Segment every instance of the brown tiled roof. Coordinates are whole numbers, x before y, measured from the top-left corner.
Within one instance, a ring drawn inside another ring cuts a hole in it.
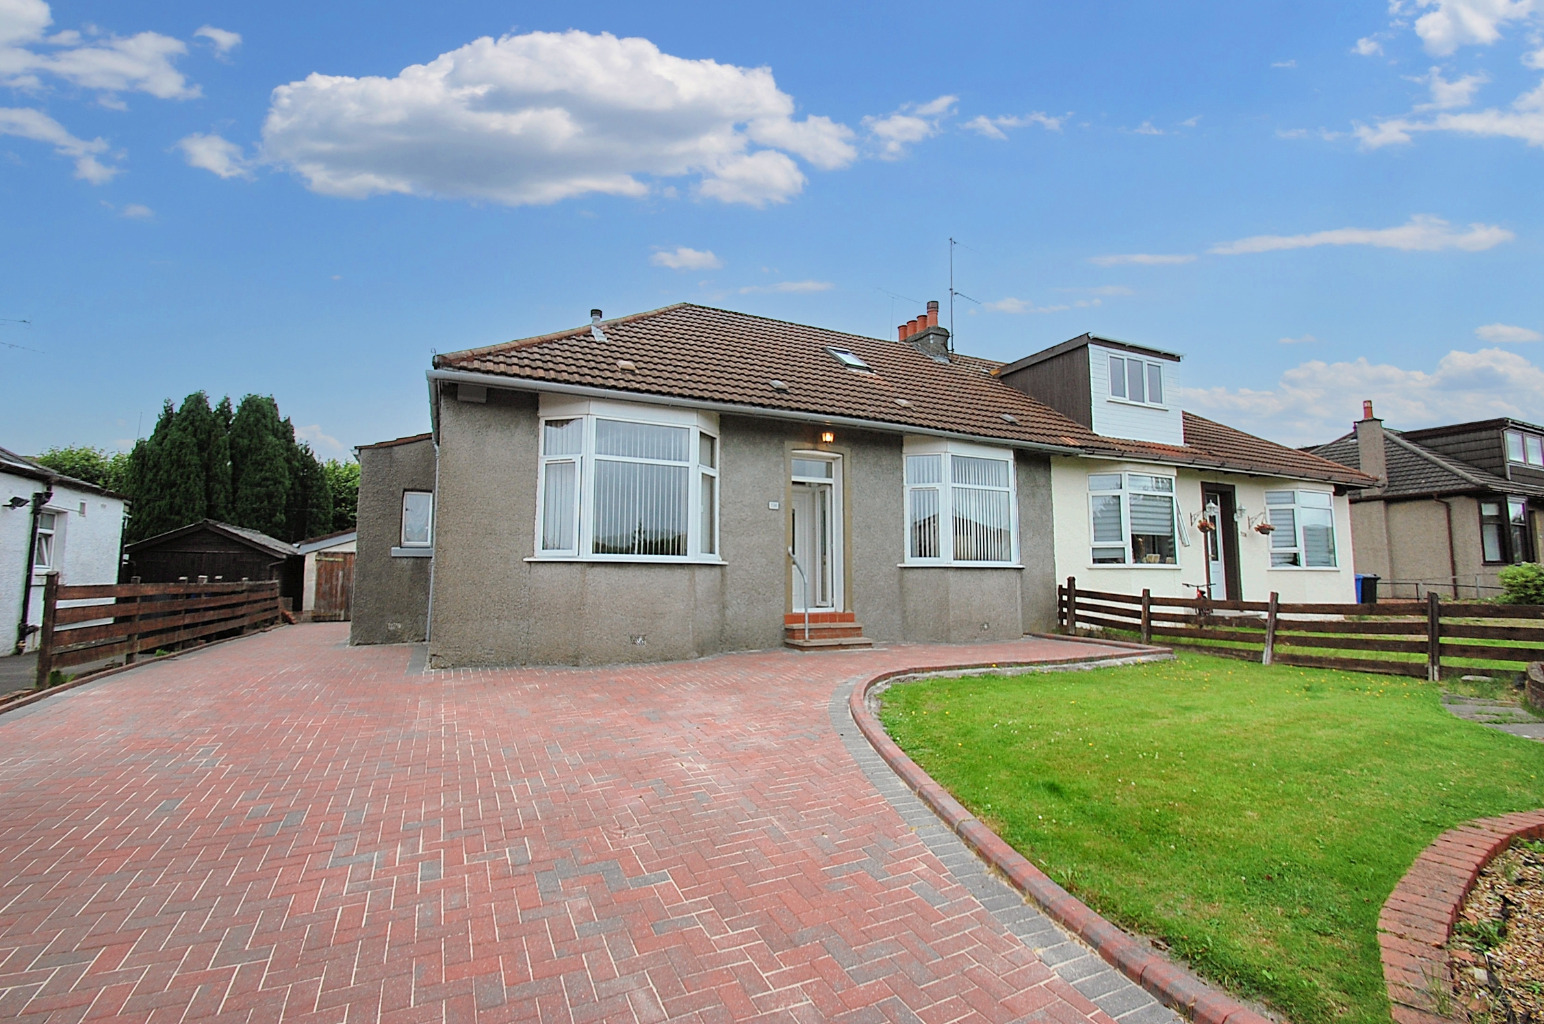
[[[1351,483],[1367,483],[1357,471],[1185,414],[1186,446],[1169,446],[1104,437],[1000,381],[992,372],[1002,363],[958,354],[941,364],[909,343],[871,338],[691,304],[678,305],[602,322],[603,341],[593,336],[590,326],[434,357],[434,368],[546,382],[771,410],[870,421],[902,428],[913,427],[1087,453],[1129,457]],[[845,368],[825,350],[829,347],[850,350],[868,364],[872,373]]]
[[[369,444],[356,446],[358,450],[375,449],[403,445],[428,440],[432,437],[432,433],[423,433]]]
[[[1406,432],[1384,429],[1384,442],[1387,485],[1366,497],[1391,498],[1450,493],[1472,493],[1481,492],[1535,495],[1542,493],[1539,488],[1503,478],[1477,467],[1409,440]],[[1360,467],[1360,452],[1356,434],[1352,432],[1313,450],[1325,457],[1352,466]]]

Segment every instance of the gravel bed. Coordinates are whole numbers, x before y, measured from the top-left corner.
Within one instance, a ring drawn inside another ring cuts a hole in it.
[[[1449,1015],[1462,1020],[1465,1015],[1474,1024],[1544,1024],[1544,841],[1517,841],[1485,867],[1462,909],[1449,947],[1454,978],[1455,1005]]]

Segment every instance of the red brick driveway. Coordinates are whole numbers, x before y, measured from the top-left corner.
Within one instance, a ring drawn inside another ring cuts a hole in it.
[[[1119,1014],[1121,992],[1101,968],[1020,902],[963,880],[969,868],[857,760],[852,724],[831,713],[847,682],[891,667],[1037,657],[1054,641],[817,655],[771,652],[631,669],[416,672],[407,647],[346,648],[346,626],[314,625],[281,629],[105,680],[0,717],[0,1018],[16,1020],[463,1021],[974,1020],[1111,1021],[1079,988]],[[1122,1020],[1143,1024],[1166,1013],[1150,1003]]]

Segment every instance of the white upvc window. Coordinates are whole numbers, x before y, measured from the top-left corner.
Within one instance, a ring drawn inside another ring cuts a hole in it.
[[[37,521],[36,540],[34,555],[34,571],[44,571],[58,568],[56,559],[57,551],[58,513],[44,511],[39,513]]]
[[[1143,473],[1090,473],[1088,480],[1090,500],[1091,560],[1094,565],[1177,566],[1177,518],[1174,478]]]
[[[685,411],[615,404],[609,402],[544,402],[540,426],[540,458],[536,528],[536,557],[628,561],[717,561],[720,547],[718,482],[721,459],[715,419]]]
[[[409,490],[403,493],[400,539],[401,546],[425,548],[433,546],[433,492]]]
[[[1509,462],[1522,463],[1534,466],[1544,466],[1544,436],[1517,431],[1506,431],[1507,454]]]
[[[928,439],[907,439],[905,446],[905,493],[906,565],[1011,566],[1018,562],[1017,515],[1013,452],[959,442]]]
[[[1270,535],[1270,564],[1272,568],[1333,568],[1338,565],[1335,532],[1333,495],[1327,492],[1298,490],[1283,490],[1265,492],[1268,521],[1275,528]]]
[[[1145,360],[1135,356],[1109,355],[1109,392],[1112,397],[1135,403],[1162,406],[1164,402],[1163,381],[1163,368],[1160,362]]]

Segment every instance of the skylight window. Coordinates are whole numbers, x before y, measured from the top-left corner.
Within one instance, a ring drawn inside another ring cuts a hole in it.
[[[864,371],[871,371],[871,367],[858,356],[849,350],[832,347],[827,347],[826,351],[847,368]]]

